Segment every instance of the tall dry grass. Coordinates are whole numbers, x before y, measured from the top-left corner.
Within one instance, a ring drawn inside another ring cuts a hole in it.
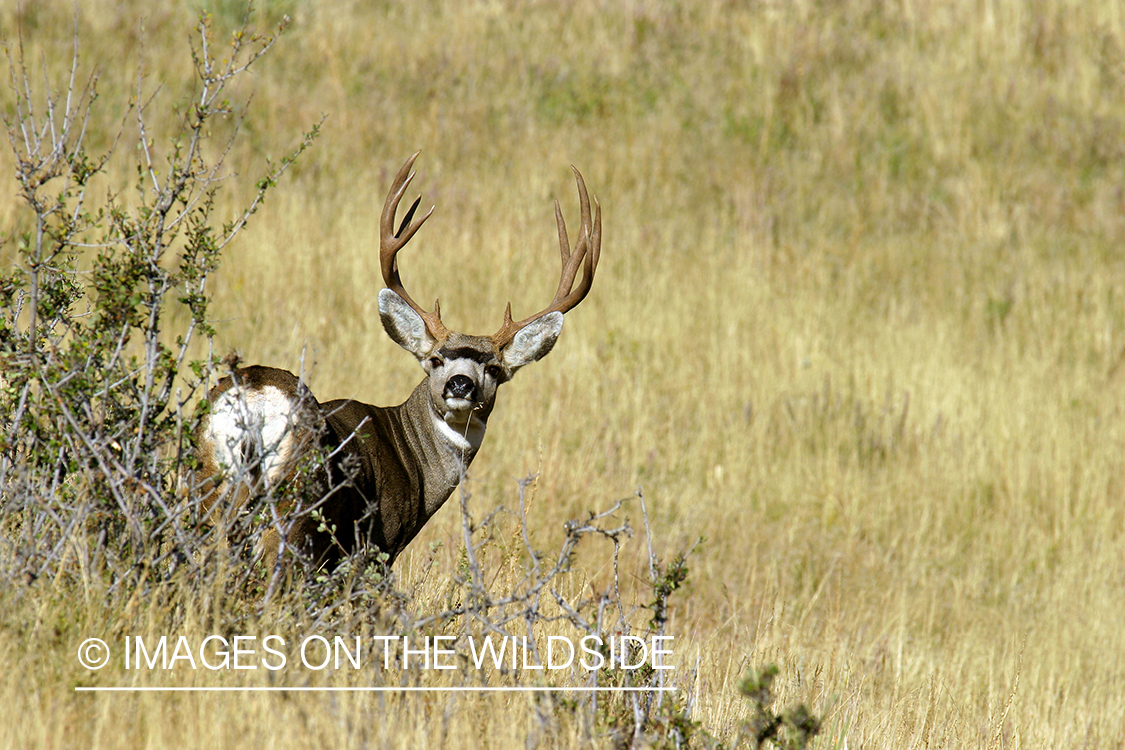
[[[826,720],[818,747],[1113,747],[1125,737],[1125,540],[1121,482],[1125,433],[1125,197],[1125,17],[1116,2],[995,2],[599,3],[312,3],[276,0],[257,11],[264,20],[291,13],[295,23],[278,55],[254,77],[251,128],[234,160],[239,171],[284,148],[326,112],[324,136],[261,210],[216,279],[217,350],[238,349],[246,360],[305,370],[317,395],[389,403],[404,399],[421,373],[382,333],[375,306],[377,213],[392,172],[413,149],[423,149],[415,185],[438,210],[401,261],[418,299],[440,296],[446,322],[471,333],[493,330],[509,298],[516,313],[540,306],[553,287],[551,198],[576,211],[567,163],[578,165],[605,210],[604,256],[592,296],[570,315],[556,351],[506,387],[470,480],[475,498],[500,501],[530,472],[540,476],[530,513],[537,541],[553,543],[561,521],[643,486],[662,554],[706,538],[692,558],[689,588],[672,609],[680,676],[699,662],[692,718],[718,738],[729,738],[747,711],[734,686],[748,664],[779,663],[784,701],[805,701]],[[569,745],[579,731],[537,736],[534,703],[511,698],[135,696],[77,696],[76,643],[123,615],[40,583],[22,593],[1,593],[0,648],[8,675],[0,743],[12,747],[271,744],[278,747],[443,744],[458,746]],[[133,87],[138,53],[173,100],[191,80],[182,31],[191,20],[176,4],[85,2],[79,13],[84,59],[98,63],[109,106]],[[437,600],[443,572],[457,568],[461,518],[453,506],[441,512],[397,566],[404,583]],[[71,6],[61,3],[0,10],[0,26],[49,67],[69,59]],[[0,228],[20,227],[19,208],[8,194],[0,201]],[[591,586],[610,575],[592,555]]]

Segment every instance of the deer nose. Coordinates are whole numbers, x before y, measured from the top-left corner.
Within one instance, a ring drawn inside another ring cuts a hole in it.
[[[454,398],[470,400],[475,400],[475,396],[476,386],[472,379],[467,376],[462,374],[451,376],[444,389],[443,394],[444,398]]]

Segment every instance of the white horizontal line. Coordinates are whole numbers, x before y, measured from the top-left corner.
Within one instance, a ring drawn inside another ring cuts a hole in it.
[[[356,687],[287,687],[283,686],[209,687],[174,686],[168,687],[124,687],[120,686],[88,687],[74,687],[74,692],[561,692],[565,691],[580,692],[663,692],[676,690],[676,687],[408,687],[386,687],[378,686]]]

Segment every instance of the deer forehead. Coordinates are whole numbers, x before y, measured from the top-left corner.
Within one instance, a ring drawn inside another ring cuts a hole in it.
[[[479,336],[450,332],[448,338],[433,352],[448,362],[455,360],[464,360],[477,363],[481,365],[495,364],[500,361],[491,339],[486,336]]]

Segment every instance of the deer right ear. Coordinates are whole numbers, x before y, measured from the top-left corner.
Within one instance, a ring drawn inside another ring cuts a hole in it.
[[[385,330],[392,340],[421,360],[431,352],[438,342],[431,336],[424,320],[400,295],[390,289],[384,288],[378,294],[378,304],[381,320]]]

